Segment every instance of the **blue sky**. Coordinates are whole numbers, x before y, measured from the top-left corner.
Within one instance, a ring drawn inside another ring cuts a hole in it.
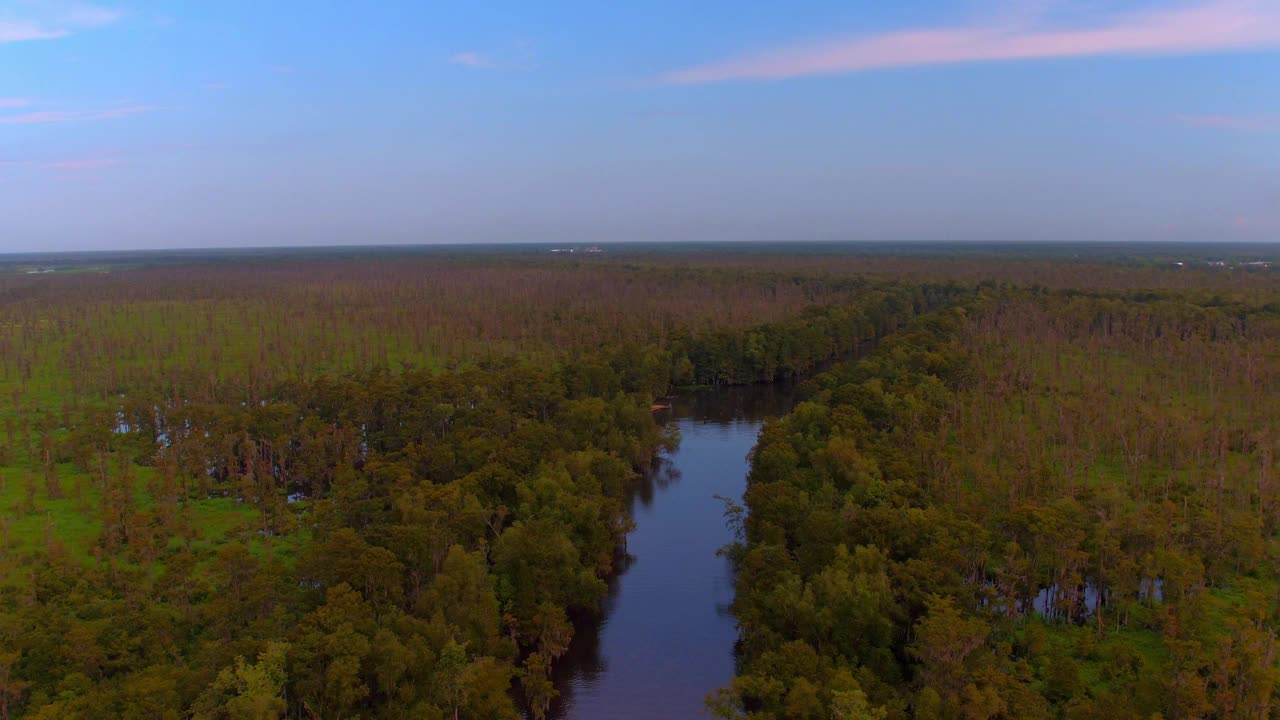
[[[526,2],[141,1],[0,0],[0,251],[326,244],[634,240],[1280,240],[1280,0],[767,2]]]

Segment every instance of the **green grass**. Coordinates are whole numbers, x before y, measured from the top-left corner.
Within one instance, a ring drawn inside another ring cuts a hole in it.
[[[10,559],[45,552],[47,537],[62,545],[70,559],[88,568],[96,563],[94,549],[101,537],[103,525],[99,515],[102,499],[90,476],[69,464],[59,464],[58,471],[64,497],[50,500],[46,493],[42,475],[34,475],[36,489],[32,511],[26,511],[26,468],[13,466],[0,468],[6,481],[0,495],[0,513],[8,521],[8,545],[5,557]],[[188,499],[192,524],[197,534],[189,549],[200,558],[211,558],[219,547],[229,542],[244,542],[255,556],[266,558],[267,542],[257,531],[258,514],[252,506],[230,498]],[[304,528],[284,536],[271,537],[270,547],[271,555],[291,566],[307,545],[311,533]],[[152,468],[135,464],[135,500],[138,511],[150,511],[155,503],[145,489],[156,471]],[[5,573],[1,585],[21,585],[28,577],[22,573]],[[167,552],[176,552],[186,547],[183,539],[174,537],[169,540]],[[163,570],[162,556],[153,567],[153,574]],[[76,484],[80,485],[81,499],[76,498]]]
[[[1020,635],[1024,638],[1030,627],[1037,626],[1045,631],[1046,642],[1039,656],[1046,663],[1049,657],[1071,657],[1077,664],[1082,687],[1113,692],[1124,691],[1127,681],[1117,676],[1114,659],[1122,657],[1136,657],[1143,671],[1159,671],[1169,659],[1159,629],[1132,627],[1107,626],[1099,637],[1093,624],[1078,625],[1049,621],[1039,617],[1028,617],[1022,626]]]

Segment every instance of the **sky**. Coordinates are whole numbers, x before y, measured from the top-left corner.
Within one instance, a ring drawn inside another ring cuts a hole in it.
[[[732,0],[564,1],[138,0],[0,0],[0,251],[414,243],[674,241],[1098,241],[1280,241],[1280,0]]]

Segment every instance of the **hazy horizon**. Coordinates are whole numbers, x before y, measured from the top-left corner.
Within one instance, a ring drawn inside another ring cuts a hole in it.
[[[1268,0],[1205,0],[1021,3],[985,0],[857,5],[826,0],[791,9],[770,3],[655,3],[607,8],[585,2],[439,7],[403,2],[357,5],[232,2],[198,7],[146,1],[14,0],[0,8],[0,163],[0,252],[539,243],[757,241],[977,242],[1096,241],[1276,242],[1280,237],[1280,12]]]

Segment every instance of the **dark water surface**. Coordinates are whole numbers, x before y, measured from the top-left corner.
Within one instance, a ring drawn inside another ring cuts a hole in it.
[[[561,694],[549,716],[557,720],[625,720],[710,717],[704,710],[705,695],[728,682],[734,673],[735,620],[727,612],[733,597],[733,577],[728,563],[715,552],[733,539],[723,520],[724,505],[715,494],[742,500],[749,455],[764,420],[790,411],[795,386],[781,383],[703,391],[675,397],[672,409],[659,411],[657,420],[678,426],[682,439],[677,451],[663,456],[633,492],[628,505],[637,529],[629,536],[625,559],[609,583],[610,592],[601,617],[578,621],[569,653],[555,664],[554,681]]]

